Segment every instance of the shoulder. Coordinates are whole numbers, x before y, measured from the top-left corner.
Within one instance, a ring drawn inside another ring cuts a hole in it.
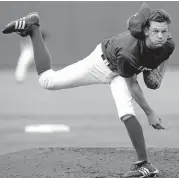
[[[167,40],[166,45],[166,51],[170,56],[172,54],[175,48],[175,43],[172,39],[168,39],[170,40]]]
[[[137,39],[131,35],[129,31],[125,31],[127,32],[121,33],[119,34],[116,39],[118,40],[118,42],[123,49],[125,50],[129,50],[134,48],[138,46],[140,40],[138,39]]]
[[[175,43],[172,38],[172,36],[169,36],[166,43],[167,52],[170,54],[172,54],[175,48]]]
[[[131,58],[131,55],[135,55],[134,56],[138,55],[139,52],[142,44],[141,40],[139,40],[135,38],[132,36],[131,36],[128,41],[126,41],[125,45],[123,47],[123,52],[124,56],[130,56]]]

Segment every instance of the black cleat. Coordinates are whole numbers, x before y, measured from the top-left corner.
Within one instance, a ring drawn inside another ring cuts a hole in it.
[[[137,161],[139,162],[135,162],[132,166],[130,170],[131,171],[127,171],[129,172],[125,173],[123,177],[126,178],[135,178],[133,177],[141,178],[156,177],[159,175],[159,171],[158,170],[152,163],[148,163],[147,161]]]
[[[39,20],[39,16],[37,12],[35,12],[28,14],[28,15],[17,20],[15,20],[11,22],[4,27],[2,31],[2,33],[7,34],[9,34],[15,32],[21,36],[25,37],[25,36],[29,35],[29,34],[32,30],[38,26],[40,26]]]

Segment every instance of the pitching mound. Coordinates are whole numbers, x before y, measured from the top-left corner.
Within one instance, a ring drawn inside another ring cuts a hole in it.
[[[133,149],[117,148],[41,148],[37,149],[31,149],[3,155],[0,156],[0,178],[111,178],[120,177],[124,173],[129,170],[131,163],[136,160],[135,152]],[[179,149],[148,149],[149,158],[158,168],[161,172],[161,178],[177,178],[179,175]]]

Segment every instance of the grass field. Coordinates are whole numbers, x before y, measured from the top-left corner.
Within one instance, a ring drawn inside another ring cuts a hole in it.
[[[11,160],[10,152],[20,151],[17,154],[21,153],[21,150],[35,148],[45,148],[53,147],[54,149],[57,147],[83,147],[82,149],[85,155],[83,148],[96,148],[96,147],[109,149],[109,147],[118,148],[132,148],[129,138],[122,122],[118,118],[114,102],[109,89],[107,85],[98,85],[58,91],[47,91],[41,88],[38,83],[38,79],[36,73],[32,71],[29,74],[24,84],[20,85],[15,83],[13,71],[1,71],[0,75],[1,85],[0,91],[1,95],[0,120],[0,141],[1,145],[0,150],[0,154],[7,154],[1,157],[0,162],[5,160],[8,156]],[[137,115],[143,127],[147,145],[148,148],[157,149],[160,154],[160,158],[163,159],[161,155],[161,149],[167,149],[167,155],[169,155],[169,148],[179,148],[178,130],[179,126],[179,122],[178,118],[179,114],[179,96],[178,98],[179,85],[176,81],[179,77],[179,72],[177,71],[168,70],[163,81],[163,83],[160,90],[153,91],[146,89],[142,80],[142,76],[139,76],[139,82],[144,89],[146,97],[151,105],[163,120],[166,130],[162,131],[157,131],[148,125],[146,117],[139,107],[135,104]],[[24,131],[24,127],[30,124],[65,124],[69,126],[71,130],[67,133],[40,134],[34,133],[27,133]],[[174,155],[178,156],[175,151],[171,151],[171,157]],[[125,160],[125,165],[129,164],[131,160]],[[7,159],[7,165],[14,164],[14,160],[8,163]],[[7,177],[6,172],[2,174],[2,178]],[[26,175],[25,174],[18,173],[20,178]],[[63,176],[55,175],[50,177],[61,177]],[[87,176],[90,177],[96,177],[92,174]],[[128,149],[126,155],[131,154]],[[72,177],[76,177],[76,175],[69,174]],[[12,177],[15,176],[12,169]],[[20,156],[19,160],[25,158]],[[120,175],[118,171],[116,177]],[[28,177],[38,177],[34,175]],[[45,177],[44,175],[40,175],[39,177]],[[176,175],[176,171],[174,171],[174,176]],[[179,160],[177,156],[175,160]],[[115,173],[110,177],[114,177]]]

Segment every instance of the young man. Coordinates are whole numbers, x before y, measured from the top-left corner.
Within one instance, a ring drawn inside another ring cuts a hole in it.
[[[18,84],[19,83],[23,83],[25,81],[27,74],[28,71],[30,67],[34,62],[34,55],[33,48],[31,40],[29,36],[22,38],[20,42],[20,54],[19,58],[17,62],[15,73],[15,78]],[[45,41],[47,37],[47,33],[45,31],[41,31],[42,37],[44,41]]]
[[[146,114],[149,124],[156,129],[165,129],[162,125],[161,120],[147,102],[137,81],[137,76],[142,70],[143,72],[154,69],[161,65],[160,71],[163,75],[165,67],[165,62],[171,55],[174,49],[174,44],[169,34],[169,25],[171,22],[169,15],[163,10],[155,10],[150,12],[148,6],[143,5],[138,13],[131,17],[128,23],[130,31],[122,33],[112,38],[104,40],[101,44],[97,45],[94,51],[86,58],[61,70],[56,71],[52,70],[50,57],[41,35],[40,28],[39,17],[37,13],[32,13],[20,19],[13,21],[4,27],[3,33],[8,34],[14,32],[16,32],[22,36],[30,35],[34,50],[34,55],[37,72],[39,76],[39,82],[42,87],[49,90],[58,90],[94,84],[109,84],[117,109],[119,117],[124,123],[132,143],[137,153],[138,160],[133,165],[130,171],[128,171],[123,177],[140,177],[142,178],[151,176],[155,178],[159,173],[158,169],[152,164],[148,160],[142,128],[136,117],[133,104],[133,97]]]

